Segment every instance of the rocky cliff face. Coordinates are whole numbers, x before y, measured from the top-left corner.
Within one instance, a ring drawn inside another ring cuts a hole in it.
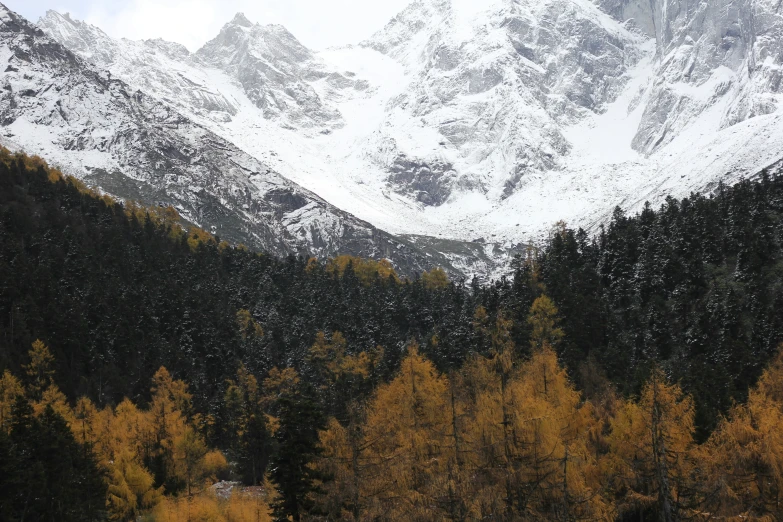
[[[240,83],[249,99],[262,111],[265,118],[282,118],[295,127],[314,128],[325,131],[341,125],[341,114],[321,98],[309,82],[325,79],[336,88],[345,88],[353,82],[337,73],[329,70],[283,26],[252,24],[241,12],[229,23],[224,26],[219,35],[198,51],[195,57],[204,64],[224,71]]]
[[[312,82],[323,80],[334,89],[355,88],[354,81],[330,70],[282,26],[252,24],[241,13],[223,27],[219,35],[196,53],[191,53],[181,45],[159,39],[138,41],[112,39],[99,28],[51,10],[37,24],[59,42],[79,56],[129,83],[135,88],[146,92],[176,107],[179,111],[219,123],[231,122],[241,108],[231,87],[235,84],[253,105],[258,108],[261,118],[276,121],[282,127],[325,132],[342,125],[340,113],[321,98],[312,86]]]
[[[672,0],[602,0],[598,3],[619,20],[632,19],[634,24],[656,40],[656,68],[655,79],[640,127],[633,141],[634,149],[649,155],[675,140],[683,130],[703,116],[716,117],[719,131],[753,117],[777,112],[781,98],[781,60],[783,56],[783,11],[778,0],[718,0],[707,2]]]
[[[581,119],[585,113],[601,111],[624,87],[627,71],[641,59],[644,38],[622,27],[593,5],[569,0],[530,0],[471,3],[453,0],[417,0],[364,45],[402,61],[412,78],[410,88],[391,101],[389,114],[378,140],[382,145],[373,144],[379,164],[392,170],[397,187],[426,204],[437,205],[446,201],[453,191],[478,191],[493,200],[502,200],[513,194],[527,175],[559,169],[572,148],[562,128]]]
[[[237,243],[241,242],[277,255],[308,254],[325,257],[342,253],[390,259],[406,274],[431,267],[428,256],[407,241],[398,239],[339,209],[276,173],[268,166],[176,111],[173,107],[131,87],[79,57],[6,8],[0,6],[0,59],[2,66],[0,105],[0,143],[42,156],[54,164],[117,197],[176,207],[185,219]],[[145,55],[172,54],[178,59],[185,55],[180,47],[160,42],[146,42],[135,47],[140,54],[129,57],[123,48],[123,59],[131,61]],[[108,59],[118,50],[107,40],[96,46],[104,48],[100,59]],[[102,39],[99,33],[82,48],[93,49]],[[196,97],[198,106],[206,109],[206,97]],[[222,98],[219,92],[213,91],[215,103]],[[171,84],[172,94],[179,87]],[[85,34],[77,30],[72,37]],[[72,41],[85,43],[83,37]]]

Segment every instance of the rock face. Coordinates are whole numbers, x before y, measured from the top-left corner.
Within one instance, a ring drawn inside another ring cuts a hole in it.
[[[596,0],[599,5],[619,20],[629,20],[656,41],[655,79],[640,127],[633,141],[633,148],[645,154],[651,154],[675,140],[683,130],[709,111],[715,111],[719,129],[725,129],[753,117],[776,112],[781,100],[781,58],[783,54],[783,13],[778,0],[717,0],[706,2],[693,2],[677,0]]]
[[[657,0],[653,14],[658,60],[655,83],[640,127],[633,143],[635,149],[648,155],[676,139],[687,126],[710,111],[717,113],[719,129],[726,129],[747,119],[777,111],[781,98],[781,62],[783,58],[783,13],[778,0],[718,0],[707,2],[692,2]]]
[[[364,45],[403,62],[413,80],[409,89],[393,99],[380,139],[398,150],[391,167],[397,181],[401,162],[410,164],[408,187],[399,187],[400,191],[416,193],[418,200],[431,205],[443,204],[454,190],[476,190],[497,201],[511,195],[527,174],[558,169],[572,147],[562,131],[564,126],[579,120],[587,112],[600,112],[608,101],[613,100],[626,82],[625,73],[643,56],[639,48],[644,39],[620,26],[592,4],[563,0],[534,0],[474,2],[447,0],[417,0]],[[434,161],[451,167],[438,173],[436,178],[423,187],[418,175],[419,166]],[[400,127],[419,136],[412,144],[399,140]]]
[[[627,83],[629,73],[646,53],[645,36],[656,40],[642,116],[631,144],[635,151],[650,156],[675,140],[699,119],[720,119],[714,131],[722,130],[753,117],[777,112],[781,99],[781,59],[783,55],[783,14],[778,0],[719,0],[704,2],[677,0],[596,0],[595,5],[572,0],[491,1],[469,8],[458,0],[417,0],[365,45],[396,58],[413,71],[416,86],[392,101],[416,125],[435,129],[445,145],[454,151],[456,175],[440,176],[431,204],[444,203],[443,193],[458,185],[486,192],[492,201],[513,195],[527,174],[559,170],[568,160],[572,147],[563,129],[591,112],[601,114],[608,103],[615,101]],[[388,125],[388,140],[393,140],[400,123]],[[402,149],[401,154],[409,159],[416,153]],[[432,148],[442,155],[444,146]]]
[[[325,78],[339,86],[352,83],[347,79],[326,69],[313,54],[282,26],[253,24],[240,12],[231,22],[224,26],[219,35],[197,52],[195,57],[204,64],[224,71],[239,82],[250,100],[261,109],[266,118],[283,117],[298,127],[312,127],[327,129],[341,126],[341,115],[336,109],[323,101],[308,81]]]
[[[409,242],[400,240],[339,209],[282,176],[222,138],[178,113],[173,107],[127,85],[79,57],[3,6],[0,10],[0,56],[4,70],[0,84],[0,141],[5,145],[41,155],[53,163],[116,196],[151,204],[174,205],[185,219],[237,243],[242,242],[277,255],[310,254],[325,257],[341,253],[390,259],[406,274],[429,268],[428,257]],[[180,47],[162,42],[147,42],[138,45],[139,56],[124,59],[140,59],[147,53],[186,56]],[[98,44],[106,57],[117,51],[109,40]],[[231,103],[214,90],[211,98],[217,105],[222,98],[228,104],[218,106],[228,111]],[[208,110],[207,95],[195,97],[198,106]],[[99,35],[82,49],[93,48],[93,42],[101,42]],[[173,91],[178,85],[167,83]]]
[[[405,66],[404,82],[390,98],[372,100],[383,105],[384,116],[377,126],[357,140],[346,154],[364,159],[389,190],[427,206],[440,206],[456,192],[476,192],[499,201],[513,194],[526,175],[559,169],[572,146],[562,133],[563,127],[605,107],[624,86],[628,69],[641,60],[643,37],[616,23],[594,5],[566,0],[493,1],[474,5],[461,0],[417,0],[363,46],[385,54]],[[364,97],[368,82],[329,64],[303,46],[282,26],[253,24],[239,13],[216,37],[193,55],[159,51],[162,42],[112,42],[101,30],[50,11],[38,24],[64,45],[135,86],[195,116],[225,124],[236,116],[237,106],[210,69],[218,70],[240,84],[244,94],[259,110],[263,120],[278,120],[283,128],[297,130],[301,135],[328,134],[345,126],[340,102]],[[96,45],[119,52],[96,50]],[[188,81],[197,87],[188,91]]]
[[[352,47],[315,52],[306,48],[281,26],[254,24],[239,14],[196,54],[168,42],[113,40],[98,29],[52,12],[38,23],[48,34],[114,80],[122,80],[128,93],[143,92],[155,114],[170,111],[248,159],[376,226],[410,239],[435,265],[443,259],[465,269],[497,274],[498,261],[522,245],[545,238],[559,219],[592,230],[607,219],[617,204],[631,211],[669,196],[681,197],[750,176],[783,158],[783,113],[780,109],[783,67],[783,8],[778,0],[416,0],[367,41]],[[74,165],[90,166],[91,156],[69,153]],[[295,208],[298,200],[274,193],[271,199]],[[306,233],[299,244],[330,244]],[[226,207],[242,215],[247,210],[224,198]],[[478,248],[472,241],[479,236],[495,247]],[[127,168],[121,159],[114,169]]]
[[[227,121],[237,114],[238,108],[234,102],[216,86],[202,78],[192,78],[182,73],[182,68],[195,61],[186,47],[159,39],[142,41],[114,40],[97,27],[53,11],[48,11],[38,24],[48,35],[98,69],[108,71],[112,77],[126,81],[135,90],[139,90],[155,97],[182,112],[190,111],[201,116],[218,121]],[[179,63],[184,65],[178,67],[172,66]]]

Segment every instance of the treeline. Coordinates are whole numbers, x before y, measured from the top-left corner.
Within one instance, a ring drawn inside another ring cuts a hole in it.
[[[125,397],[144,402],[149,400],[150,379],[161,365],[189,380],[195,406],[202,412],[218,415],[228,379],[232,379],[240,362],[255,376],[264,376],[274,367],[294,367],[306,374],[305,357],[318,331],[343,331],[351,354],[380,345],[387,348],[378,374],[393,375],[409,338],[429,338],[440,332],[439,364],[451,364],[467,351],[474,337],[468,327],[477,300],[462,287],[450,284],[438,269],[415,281],[402,280],[388,263],[342,257],[331,261],[290,258],[282,260],[229,245],[196,227],[182,228],[174,209],[153,209],[115,202],[87,191],[76,179],[67,178],[37,160],[0,152],[0,367],[19,373],[29,345],[37,339],[46,340],[55,356],[58,386],[70,397],[87,396],[100,405],[117,404]],[[261,337],[245,337],[234,327],[238,310],[248,310],[266,333]]]
[[[187,384],[173,378],[164,367],[154,374],[151,403],[142,408],[126,399],[115,407],[98,408],[87,397],[71,406],[53,382],[52,355],[40,340],[33,344],[22,380],[6,371],[0,379],[0,514],[4,520],[118,520],[242,522],[246,521],[409,520],[413,521],[620,520],[776,520],[783,515],[783,436],[783,352],[777,356],[750,393],[747,404],[734,406],[705,443],[696,443],[694,401],[654,365],[639,397],[624,400],[600,374],[592,380],[600,384],[589,401],[577,390],[555,354],[564,337],[553,302],[544,295],[534,302],[527,320],[532,332],[529,357],[512,341],[510,321],[501,316],[492,321],[481,307],[474,314],[474,325],[492,340],[488,354],[475,354],[460,368],[443,375],[412,341],[394,378],[366,394],[361,393],[382,355],[379,349],[346,356],[343,336],[319,334],[307,357],[324,382],[318,389],[302,381],[295,369],[274,369],[261,383],[240,366],[226,393],[229,414],[224,420],[232,441],[222,452],[208,447],[205,436],[217,420],[194,412]],[[234,482],[222,496],[211,486],[219,478],[237,478],[258,488],[241,488]],[[345,391],[331,417],[324,410],[337,389]],[[238,329],[248,326],[239,316]]]
[[[783,179],[768,176],[730,188],[719,187],[713,197],[695,196],[681,201],[670,199],[660,210],[646,209],[638,216],[626,217],[620,210],[596,238],[559,226],[538,256],[514,261],[513,276],[484,286],[476,282],[450,282],[438,269],[413,280],[399,277],[388,263],[342,257],[334,260],[278,259],[232,246],[195,227],[185,228],[173,209],[146,208],[102,197],[36,159],[0,151],[0,367],[19,372],[28,346],[38,338],[48,341],[56,357],[58,384],[68,397],[87,396],[100,405],[116,404],[125,397],[148,402],[150,379],[161,365],[189,381],[196,409],[220,417],[227,381],[234,376],[239,362],[260,379],[274,367],[294,367],[306,380],[318,380],[305,360],[318,332],[342,331],[348,355],[383,345],[384,353],[373,376],[373,386],[392,378],[411,338],[444,373],[459,367],[476,351],[486,353],[490,342],[472,323],[473,312],[481,305],[492,318],[501,312],[513,322],[512,336],[517,346],[528,347],[531,332],[525,317],[535,298],[546,291],[561,310],[567,339],[557,353],[580,389],[591,392],[589,365],[598,364],[624,394],[638,394],[649,373],[649,361],[656,361],[696,399],[698,438],[703,441],[735,401],[742,401],[783,338],[783,269],[780,246],[783,241]],[[246,309],[266,334],[256,338],[243,337],[234,327],[237,311]]]

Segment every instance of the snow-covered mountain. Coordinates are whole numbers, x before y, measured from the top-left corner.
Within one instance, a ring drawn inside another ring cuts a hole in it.
[[[324,257],[342,253],[392,259],[403,272],[423,271],[434,263],[432,258],[410,242],[396,238],[341,210],[275,172],[272,168],[177,111],[174,107],[130,86],[82,59],[9,10],[0,7],[0,59],[3,63],[0,100],[0,143],[37,154],[117,197],[175,206],[184,218],[235,242],[242,242],[276,254],[309,253]],[[222,109],[220,94],[196,91],[191,100],[205,111]],[[138,47],[176,60],[183,50],[179,46],[150,41]],[[118,51],[107,39],[93,47],[84,42],[82,49],[93,48],[110,57]],[[447,259],[438,261],[450,268]]]
[[[783,157],[783,121],[780,114],[783,13],[779,0],[718,0],[707,2],[668,0],[494,0],[479,3],[467,0],[417,0],[364,45],[400,62],[411,79],[404,91],[389,101],[383,122],[365,150],[388,175],[389,185],[430,205],[419,212],[434,225],[443,226],[449,235],[465,238],[474,235],[504,239],[541,236],[560,218],[574,225],[591,226],[604,221],[615,204],[636,210],[648,199],[657,204],[668,195],[683,196],[694,190],[707,190],[718,180],[732,181],[755,173]],[[408,169],[396,172],[401,157]]]
[[[215,38],[194,54],[171,42],[114,40],[97,28],[50,11],[38,26],[70,50],[203,129],[209,130],[254,160],[357,217],[444,255],[465,269],[491,270],[523,242],[543,237],[557,220],[591,228],[604,221],[617,204],[634,211],[647,200],[658,204],[666,195],[681,196],[754,174],[783,158],[783,113],[779,110],[783,87],[783,8],[779,0],[485,0],[416,0],[365,43],[346,48],[312,52],[281,26],[254,24],[239,14]],[[451,241],[475,241],[468,249],[443,247]],[[456,255],[456,251],[484,252],[480,262],[474,254]]]

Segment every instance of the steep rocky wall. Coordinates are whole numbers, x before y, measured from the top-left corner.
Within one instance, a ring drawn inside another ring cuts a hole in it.
[[[656,39],[656,70],[642,121],[633,143],[635,149],[649,155],[670,143],[698,119],[718,121],[718,127],[704,130],[714,131],[721,130],[747,119],[776,111],[781,101],[781,68],[783,64],[783,4],[778,0],[595,0],[601,8],[620,21],[626,21]]]

